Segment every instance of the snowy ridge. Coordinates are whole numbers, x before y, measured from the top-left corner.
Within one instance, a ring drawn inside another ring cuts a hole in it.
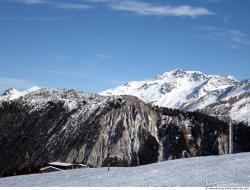
[[[2,178],[0,180],[0,186],[86,186],[103,186],[107,187],[128,186],[130,187],[135,186],[139,186],[143,187],[148,186],[154,187],[173,186],[217,186],[221,187],[226,186],[226,187],[235,186],[241,187],[246,186],[250,186],[250,177],[249,173],[250,167],[249,163],[250,161],[250,153],[242,153],[238,154],[217,156],[202,157],[183,159],[168,161],[136,167],[111,167],[109,172],[106,167],[100,168],[74,169],[76,170],[61,171],[50,173],[26,175]]]
[[[193,157],[207,155],[228,154],[228,124],[215,118],[196,112],[192,112],[186,113],[179,110],[174,110],[162,107],[154,107],[145,103],[135,96],[103,96],[95,94],[90,94],[71,89],[50,89],[42,88],[10,101],[0,101],[0,144],[1,150],[0,163],[0,176],[8,176],[36,172],[46,163],[55,162],[79,163],[94,167],[107,166],[109,162],[114,166],[134,166],[147,164],[164,160],[169,160],[179,158]],[[234,144],[237,145],[235,151],[239,152],[250,150],[248,137],[250,133],[250,128],[245,125],[235,125],[238,135]],[[17,154],[19,159],[15,159]]]
[[[228,116],[235,121],[246,122],[250,124],[250,92],[246,92],[232,97],[224,101],[221,101],[217,103],[214,103],[200,110],[201,111],[207,114],[218,117],[220,119],[227,119]]]
[[[41,88],[37,87],[33,87],[29,89],[24,91],[19,91],[15,89],[9,88],[11,89],[6,90],[0,97],[0,101],[4,100],[8,101],[10,100],[14,100],[18,98],[26,95],[35,91],[39,90]]]
[[[176,69],[170,72],[166,72],[156,77],[155,79],[147,81],[135,81],[129,82],[124,85],[120,86],[116,88],[107,90],[100,93],[99,94],[107,96],[114,95],[122,95],[126,94],[135,96],[145,101],[154,105],[172,108],[179,109],[186,111],[193,111],[202,109],[214,103],[222,101],[226,101],[233,97],[241,94],[250,91],[250,80],[240,81],[231,76],[225,77],[217,75],[208,75],[198,71],[185,71],[181,69]],[[246,120],[244,118],[234,118],[238,121]],[[248,108],[246,112],[250,115],[250,111]],[[248,118],[250,121],[250,116]]]
[[[6,91],[3,96],[0,96],[0,104],[4,101],[17,100],[15,99],[21,98],[22,102],[24,106],[28,106],[31,108],[30,111],[31,112],[35,111],[48,106],[49,102],[63,102],[64,104],[63,106],[69,111],[75,110],[77,109],[85,103],[82,102],[86,102],[86,105],[88,105],[88,110],[92,111],[93,110],[100,107],[104,108],[107,103],[114,100],[119,97],[118,95],[116,98],[110,97],[105,97],[98,95],[94,94],[90,94],[75,90],[71,89],[48,88],[42,88],[34,87],[32,88],[22,92],[12,89]]]

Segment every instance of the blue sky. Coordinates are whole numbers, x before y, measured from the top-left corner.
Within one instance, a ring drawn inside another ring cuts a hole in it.
[[[0,0],[0,91],[10,87],[22,90],[33,86],[48,87],[73,88],[88,92],[98,92],[132,80],[141,80],[150,79],[159,74],[177,68],[182,68],[186,70],[198,70],[206,73],[235,76],[239,80],[250,78],[250,27],[249,23],[250,15],[249,9],[250,5],[250,0],[158,0],[44,0]]]

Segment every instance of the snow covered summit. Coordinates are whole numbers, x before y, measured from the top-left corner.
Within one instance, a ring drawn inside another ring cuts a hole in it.
[[[222,101],[228,101],[231,97],[237,96],[243,93],[250,92],[250,84],[249,80],[243,81],[239,81],[231,76],[225,77],[217,75],[210,75],[197,71],[185,71],[181,69],[176,69],[170,72],[166,72],[156,77],[152,80],[144,81],[135,81],[129,82],[123,85],[113,89],[110,89],[100,93],[102,95],[134,95],[148,103],[155,105],[172,108],[179,109],[187,111],[193,111],[203,109],[212,104]],[[230,112],[231,108],[227,111],[228,116],[232,116],[235,114]],[[249,103],[250,99],[248,98],[244,103],[243,107]],[[250,116],[250,109],[246,108],[245,112]],[[232,118],[238,121],[242,121],[242,118]],[[250,122],[250,117],[246,119]],[[237,112],[242,110],[236,109]]]
[[[15,89],[11,88],[6,90],[0,97],[0,101],[5,100],[13,100],[25,95],[40,89],[40,88],[35,86],[35,87],[30,88],[27,90],[23,91],[19,91]]]

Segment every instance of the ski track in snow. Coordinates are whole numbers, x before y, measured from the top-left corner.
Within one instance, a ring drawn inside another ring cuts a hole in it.
[[[239,153],[239,154],[216,156],[200,157],[181,159],[161,162],[137,167],[113,167],[108,171],[106,167],[100,168],[79,169],[55,172],[50,173],[26,175],[10,177],[0,178],[0,186],[250,186],[250,153]]]

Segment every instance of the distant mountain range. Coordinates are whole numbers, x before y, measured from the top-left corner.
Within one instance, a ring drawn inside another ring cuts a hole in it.
[[[116,88],[107,90],[100,93],[100,95],[133,95],[150,104],[165,107],[179,109],[185,111],[194,111],[198,110],[205,113],[225,120],[229,120],[229,117],[237,122],[250,122],[250,80],[237,81],[233,76],[224,77],[217,75],[208,75],[198,71],[185,71],[181,69],[175,69],[175,70],[161,74],[152,80],[142,81],[132,81]]]
[[[236,122],[243,122],[250,123],[250,80],[237,81],[233,76],[224,77],[217,75],[210,75],[197,71],[185,71],[181,69],[176,69],[170,72],[166,72],[156,77],[152,80],[140,81],[132,81],[118,87],[98,93],[105,96],[120,95],[130,95],[135,96],[147,103],[157,106],[178,109],[184,111],[198,111],[218,118],[224,120],[229,121],[229,118]],[[13,100],[40,89],[39,87],[34,87],[25,91],[21,92],[15,89],[8,89],[0,96],[0,100]]]
[[[21,93],[11,89],[1,97],[0,104],[0,176],[4,176],[36,172],[47,163],[57,161],[73,163],[81,163],[96,167],[111,165],[116,166],[131,166],[142,165],[159,161],[179,158],[223,154],[228,154],[228,124],[216,118],[197,112],[186,112],[165,108],[154,107],[133,96],[105,96],[84,93],[73,89],[56,89],[34,88]],[[250,128],[240,123],[234,127],[234,152],[250,151],[249,143]]]
[[[181,69],[162,74],[153,81],[131,82],[123,86],[101,93],[109,95],[124,93],[142,96],[143,101],[136,97],[128,95],[106,96],[95,94],[90,94],[71,89],[51,89],[35,87],[22,92],[12,89],[7,90],[0,98],[0,177],[5,176],[37,172],[43,166],[50,162],[58,161],[74,163],[81,163],[96,167],[111,165],[112,166],[131,166],[142,165],[165,160],[180,158],[211,155],[228,154],[229,125],[225,122],[200,112],[206,112],[216,115],[229,115],[229,111],[239,108],[237,114],[242,119],[244,115],[249,120],[249,90],[249,81],[239,82],[231,77],[227,78],[205,75],[199,72],[186,72]],[[250,129],[246,124],[234,124],[233,130],[234,152],[250,151]],[[159,105],[179,108],[180,110],[157,106],[153,105]],[[185,110],[200,110],[191,112]],[[227,109],[230,104],[232,109]],[[153,104],[145,103],[145,101]]]

